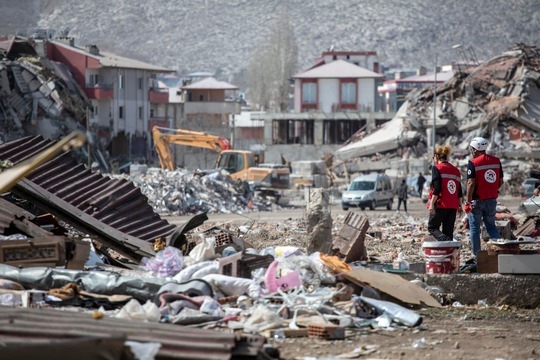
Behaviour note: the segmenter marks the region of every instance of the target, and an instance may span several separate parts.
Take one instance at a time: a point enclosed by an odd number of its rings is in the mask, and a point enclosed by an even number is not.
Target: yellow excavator
[[[279,189],[284,189],[289,188],[290,171],[288,167],[280,164],[259,164],[260,157],[256,154],[250,151],[238,150],[233,150],[229,141],[225,138],[203,132],[192,131],[180,129],[173,129],[154,126],[152,131],[153,139],[162,169],[174,170],[174,165],[171,147],[170,144],[182,145],[209,149],[219,154],[215,166],[216,169],[224,169],[229,172],[232,178],[246,180],[256,189],[262,189],[266,188],[270,194],[272,188]]]

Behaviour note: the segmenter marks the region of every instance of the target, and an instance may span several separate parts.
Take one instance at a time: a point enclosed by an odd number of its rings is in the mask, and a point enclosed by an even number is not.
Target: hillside
[[[460,0],[454,1],[388,0],[382,1],[360,0],[315,0],[311,1],[289,0],[202,0],[180,1],[144,0],[95,0],[91,1],[33,0],[0,0],[4,18],[0,23],[0,33],[31,32],[36,26],[57,29],[69,29],[69,35],[74,36],[78,45],[96,44],[102,49],[178,70],[182,74],[195,71],[212,71],[222,78],[242,85],[243,81],[240,75],[248,66],[251,53],[260,45],[264,44],[279,8],[286,5],[299,47],[299,70],[309,65],[312,60],[333,45],[336,50],[377,50],[382,64],[406,67],[433,66],[435,51],[448,48],[457,43],[472,47],[478,59],[487,59],[505,50],[518,41],[539,46],[540,14],[537,0]],[[448,51],[440,54],[440,62],[447,62],[459,56]]]

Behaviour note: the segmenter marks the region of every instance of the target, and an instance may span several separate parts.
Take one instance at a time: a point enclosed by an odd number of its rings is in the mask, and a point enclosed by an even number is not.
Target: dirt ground
[[[282,359],[328,360],[333,359],[471,359],[540,359],[540,309],[518,309],[503,305],[478,305],[466,306],[445,305],[442,309],[426,308],[415,309],[423,318],[422,324],[414,328],[400,328],[384,329],[368,326],[347,331],[345,340],[323,340],[308,338],[269,338],[268,343],[278,349]],[[427,210],[418,198],[409,202],[409,214],[414,220],[393,211],[380,210],[361,212],[370,219],[370,232],[382,232],[381,238],[370,237],[365,240],[369,256],[384,263],[391,261],[398,251],[404,253],[411,262],[421,261],[421,241],[427,234]],[[305,247],[307,242],[304,217],[305,207],[268,213],[224,214],[209,214],[209,221],[202,227],[221,226],[236,230],[257,249],[270,246],[285,245]],[[467,229],[457,223],[455,236],[463,243],[461,260],[462,264],[470,257]],[[333,232],[339,227],[339,221],[345,215],[337,203],[331,207],[334,224]],[[508,198],[501,201],[519,219],[518,209],[520,198]],[[188,218],[170,218],[171,223],[181,223]]]
[[[388,330],[362,328],[355,331],[348,332],[345,340],[325,340],[302,338],[269,339],[269,343],[278,348],[282,359],[360,359],[524,359],[540,359],[540,310],[468,307],[456,308],[449,306],[442,309],[422,309],[417,312],[423,316],[423,322],[419,327]]]

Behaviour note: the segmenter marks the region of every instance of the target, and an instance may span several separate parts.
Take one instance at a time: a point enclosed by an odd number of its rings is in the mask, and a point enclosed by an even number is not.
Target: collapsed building
[[[91,102],[75,80],[68,66],[60,62],[52,61],[39,55],[35,49],[40,47],[28,39],[15,36],[0,38],[0,129],[0,144],[28,136],[35,136],[40,135],[47,139],[57,140],[76,130],[86,131],[89,110],[91,109]],[[87,132],[90,141],[86,147],[80,149],[75,155],[82,159],[90,157],[91,161],[96,163],[102,170],[106,171],[110,168],[102,147],[99,142],[92,140],[98,138],[93,134]]]
[[[465,156],[469,142],[473,137],[482,136],[490,141],[489,152],[507,159],[538,159],[540,155],[540,141],[537,136],[540,131],[540,50],[536,47],[519,43],[504,53],[480,64],[467,67],[456,72],[450,80],[437,86],[435,97],[432,88],[419,89],[409,93],[405,102],[398,111],[393,119],[372,133],[363,135],[360,139],[348,143],[335,152],[335,157],[339,160],[357,165],[360,170],[370,166],[370,170],[376,170],[372,164],[374,159],[381,160],[381,169],[388,168],[389,159],[430,159],[426,155],[432,147],[433,139],[432,132],[435,128],[435,145],[447,144],[453,146],[453,157],[458,158]]]

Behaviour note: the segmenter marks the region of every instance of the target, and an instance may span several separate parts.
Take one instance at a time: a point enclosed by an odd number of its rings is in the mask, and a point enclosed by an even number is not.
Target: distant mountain
[[[435,53],[459,43],[472,49],[479,60],[488,59],[518,42],[540,46],[540,15],[538,0],[378,0],[287,0],[178,0],[174,1],[156,0],[0,0],[1,15],[0,30],[1,34],[21,32],[30,34],[36,26],[67,30],[79,45],[96,44],[100,49],[178,70],[182,74],[197,71],[211,71],[223,79],[243,86],[251,53],[266,40],[280,7],[287,6],[299,48],[299,71],[307,66],[324,51],[333,46],[336,51],[352,51],[373,50],[378,52],[381,63],[398,67],[417,67],[422,65],[430,69],[434,66]],[[444,51],[439,53],[439,64],[460,59],[458,52]]]

